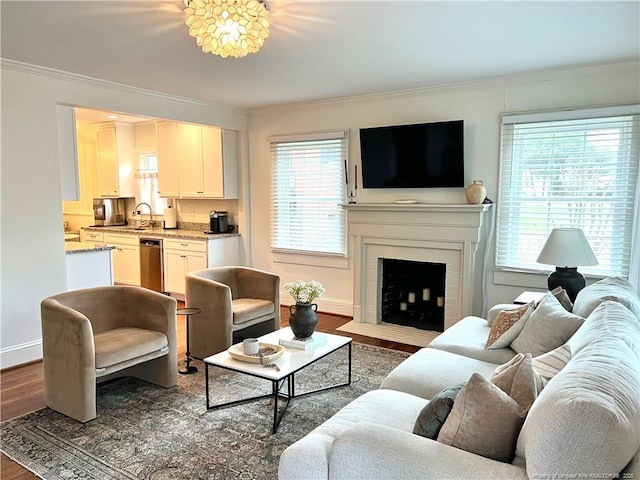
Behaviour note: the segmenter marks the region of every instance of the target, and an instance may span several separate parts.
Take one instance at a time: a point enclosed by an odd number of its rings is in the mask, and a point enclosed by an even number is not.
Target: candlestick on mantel
[[[348,174],[348,170],[347,161],[345,158],[344,163],[345,181],[347,186],[349,185]]]
[[[358,176],[357,169],[357,165],[358,164],[354,165],[355,177],[354,184],[355,182],[355,190],[357,190],[358,186]]]

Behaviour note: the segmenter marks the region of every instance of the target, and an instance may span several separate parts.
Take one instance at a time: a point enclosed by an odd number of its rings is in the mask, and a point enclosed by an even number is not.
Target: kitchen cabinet
[[[100,125],[97,129],[97,178],[98,196],[103,197],[134,197],[134,174],[136,167],[134,160],[134,130],[131,124],[110,123]]]
[[[177,128],[177,143],[179,145],[180,157],[179,180],[180,198],[224,198],[233,199],[238,197],[237,148],[237,133],[233,131],[224,131],[220,128],[178,123]]]
[[[164,287],[166,291],[180,298],[184,298],[185,290],[185,274],[198,270],[219,266],[239,265],[239,237],[235,236],[226,237],[200,241],[196,240],[170,239],[165,239],[163,247],[164,273]]]
[[[185,275],[190,272],[207,268],[207,248],[206,241],[178,240],[164,240],[163,252],[164,260],[164,285],[166,291],[172,293],[185,294]]]
[[[116,247],[113,251],[112,255],[113,263],[113,274],[115,283],[120,284],[126,284],[140,286],[141,279],[140,268],[140,253],[139,238],[137,235],[119,234],[114,234],[104,233],[104,243],[108,245],[113,245]]]
[[[177,124],[174,122],[156,122],[157,145],[158,165],[158,179],[159,195],[162,197],[180,197],[179,174]]]
[[[80,199],[79,175],[77,143],[75,111],[73,107],[62,105],[56,105],[57,121],[58,151],[58,159],[60,166],[60,172],[62,200],[67,201],[76,201]]]
[[[80,241],[89,243],[100,244],[100,245],[104,244],[104,232],[97,232],[91,231],[81,230],[80,235]]]

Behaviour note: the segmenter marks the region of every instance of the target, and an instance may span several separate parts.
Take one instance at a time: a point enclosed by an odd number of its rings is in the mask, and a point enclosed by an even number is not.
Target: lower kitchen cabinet
[[[112,252],[114,280],[116,284],[126,284],[139,286],[141,282],[140,265],[140,253],[139,240],[138,236],[126,235],[110,234],[104,233],[104,243],[108,245],[113,245],[116,247]]]
[[[185,290],[185,278],[186,274],[194,271],[217,266],[234,265],[239,264],[239,242],[238,237],[225,237],[215,239],[199,241],[195,240],[165,239],[163,247],[164,273],[164,287],[167,292],[180,298],[184,298]]]

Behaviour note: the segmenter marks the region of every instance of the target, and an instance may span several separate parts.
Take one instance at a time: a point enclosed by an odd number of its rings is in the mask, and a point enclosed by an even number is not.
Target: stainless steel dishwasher
[[[162,239],[140,238],[140,260],[141,286],[153,290],[164,293],[163,282]]]

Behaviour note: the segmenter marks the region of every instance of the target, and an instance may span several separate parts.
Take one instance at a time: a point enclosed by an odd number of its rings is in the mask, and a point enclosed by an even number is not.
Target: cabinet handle
[[[190,246],[189,245],[188,243],[181,243],[181,246],[186,247]]]
[[[186,258],[186,256],[184,255],[179,256],[182,258]]]

